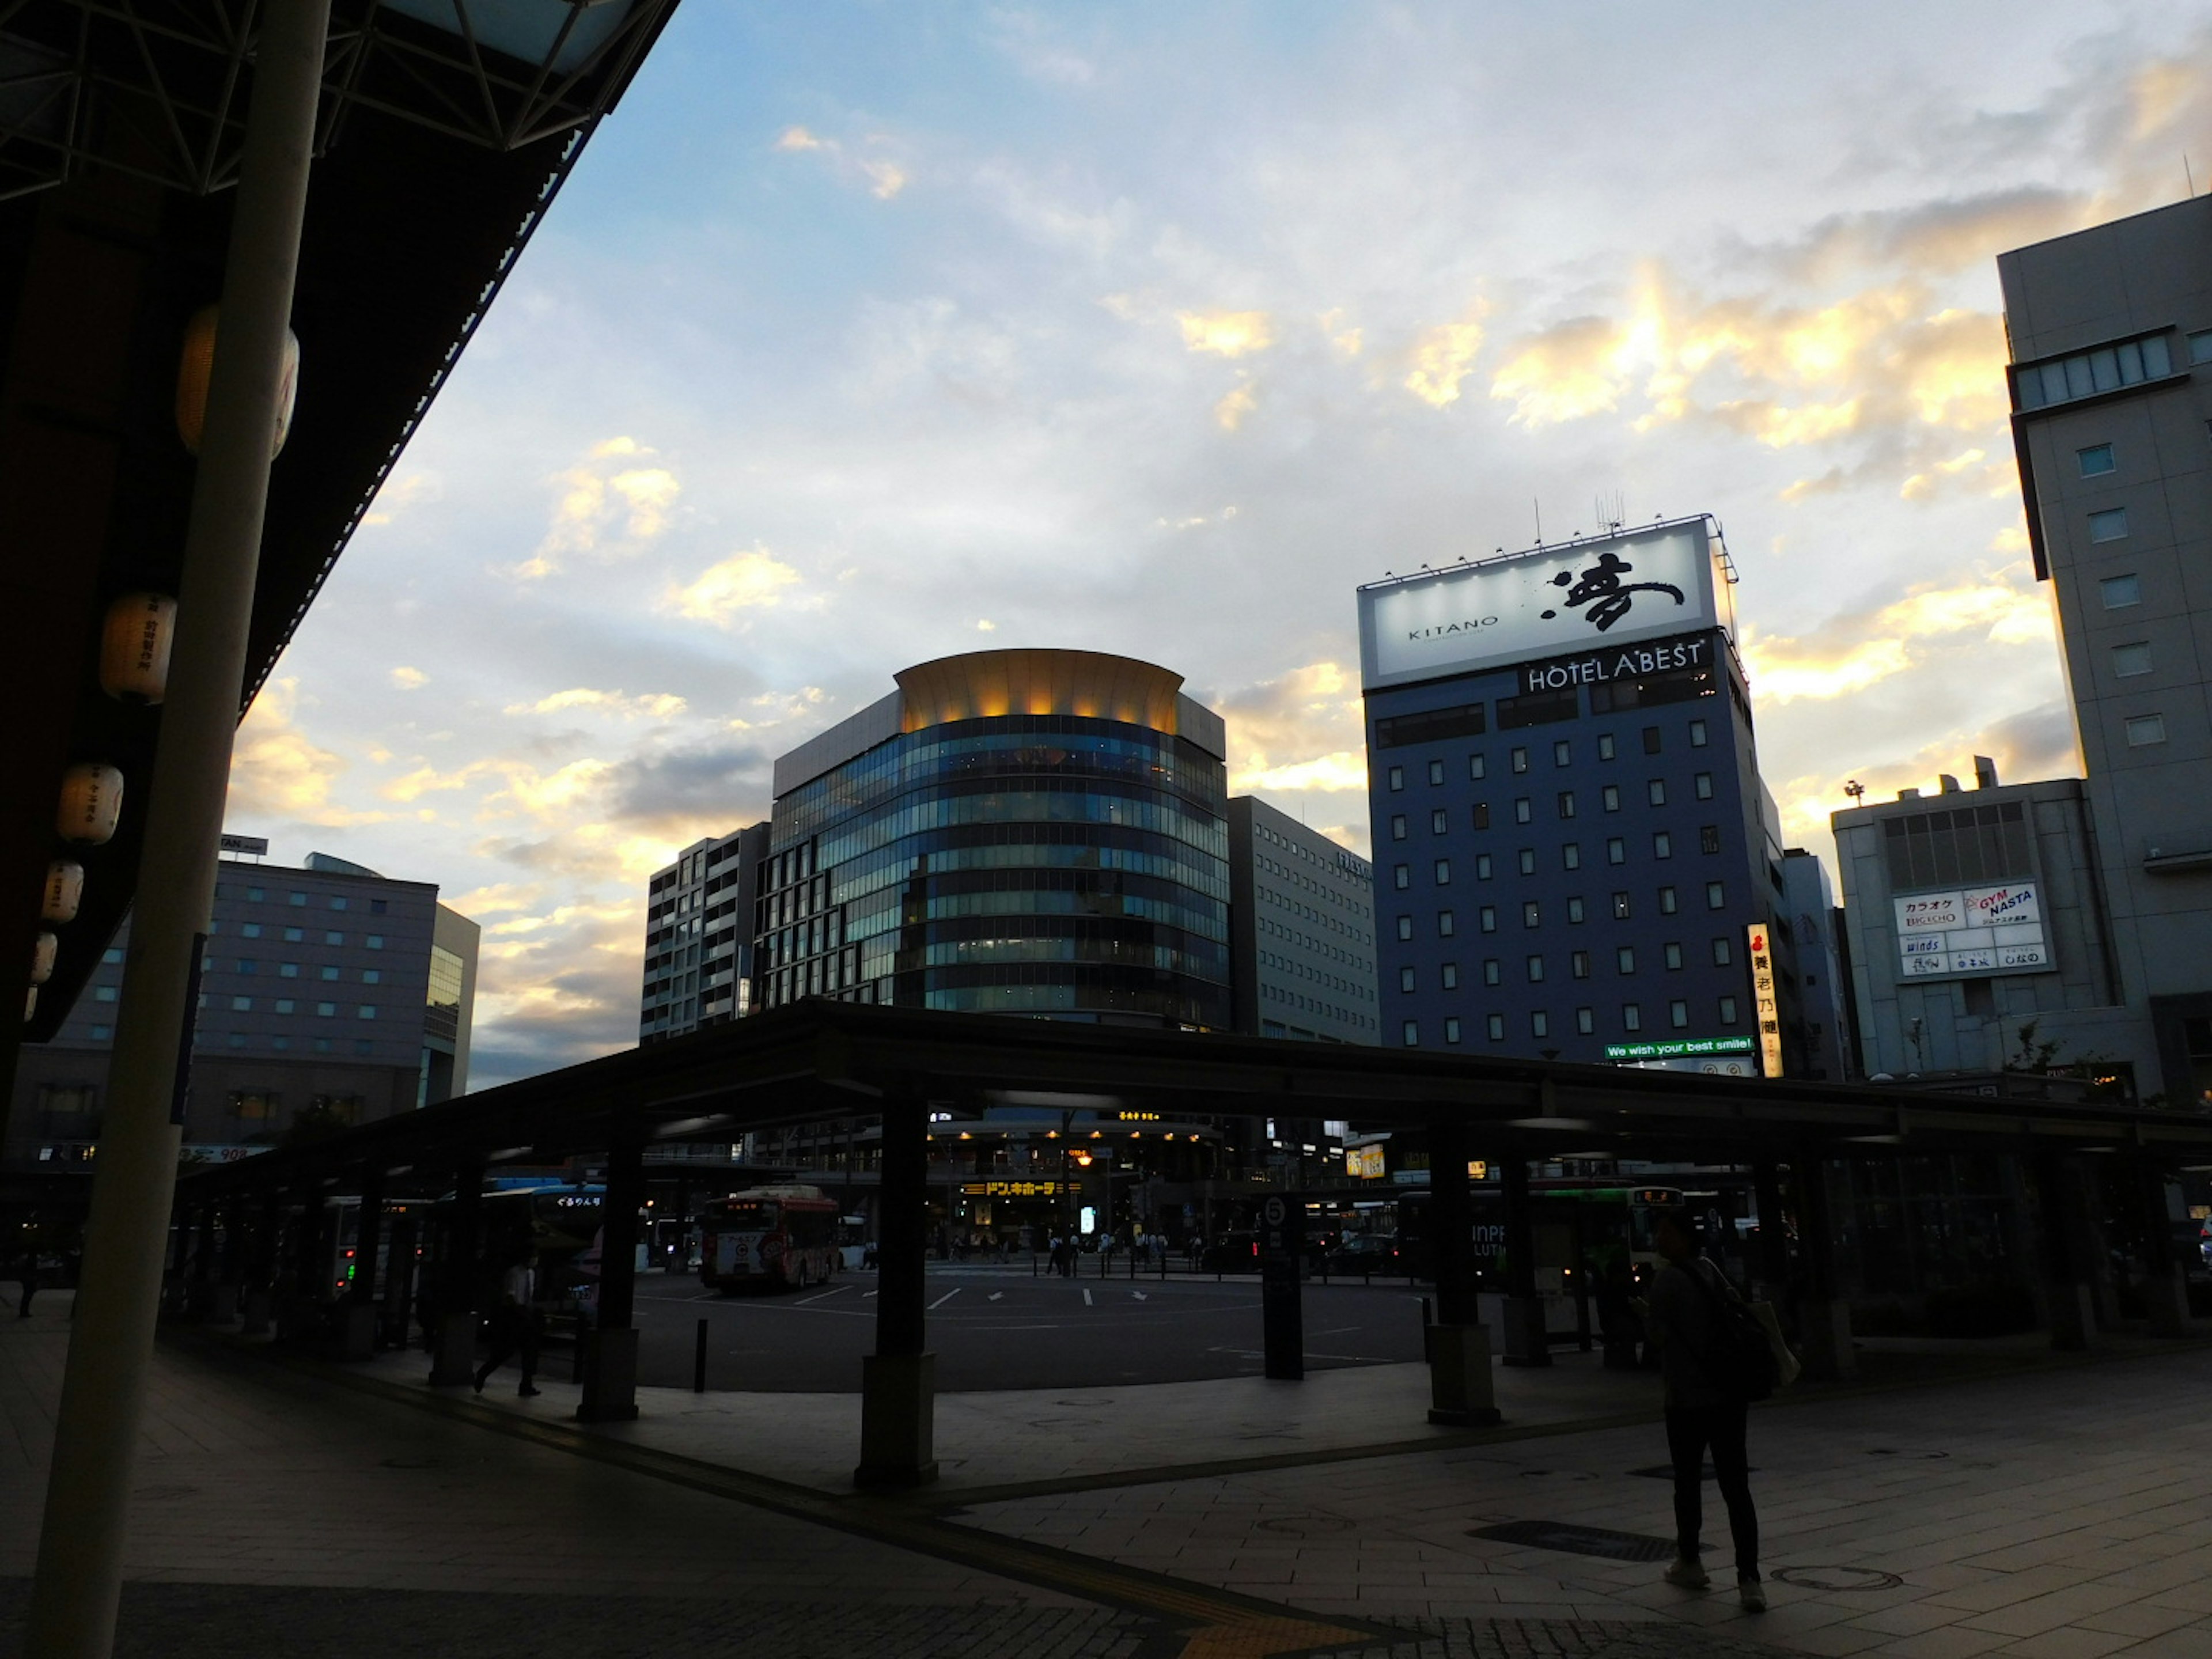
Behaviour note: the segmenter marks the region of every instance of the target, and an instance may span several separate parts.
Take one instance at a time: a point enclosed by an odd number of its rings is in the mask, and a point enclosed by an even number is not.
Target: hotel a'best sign
[[[1717,526],[1701,517],[1385,581],[1358,591],[1364,687],[1373,690],[1723,627],[1733,636],[1735,620]],[[1655,665],[1632,665],[1626,672],[1650,672]],[[1611,678],[1602,670],[1587,678]]]

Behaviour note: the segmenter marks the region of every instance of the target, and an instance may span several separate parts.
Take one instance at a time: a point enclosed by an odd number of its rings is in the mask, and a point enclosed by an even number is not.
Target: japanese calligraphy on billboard
[[[2037,884],[2030,881],[1907,896],[1893,900],[1902,978],[1918,979],[1972,974],[2052,971],[2055,968],[2045,929]]]
[[[1778,1077],[1784,1073],[1777,992],[1777,981],[1770,949],[1769,931],[1764,925],[1753,924],[1747,929],[1762,1076]]]
[[[1364,587],[1358,592],[1364,685],[1370,690],[1720,626],[1734,629],[1723,547],[1711,520],[1699,518],[1427,572]]]

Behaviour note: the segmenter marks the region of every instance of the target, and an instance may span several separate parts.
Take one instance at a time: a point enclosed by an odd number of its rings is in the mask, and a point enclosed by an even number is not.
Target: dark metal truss
[[[0,0],[0,200],[52,186],[88,167],[108,167],[202,195],[234,183],[258,34],[259,0]],[[538,62],[511,57],[483,44],[472,8],[483,0],[438,0],[453,13],[450,31],[392,11],[371,0],[334,0],[319,116],[319,151],[341,140],[350,113],[366,108],[503,153],[587,130],[618,95],[675,0],[543,0],[567,12]],[[618,9],[620,21],[572,64],[560,64],[585,18]]]

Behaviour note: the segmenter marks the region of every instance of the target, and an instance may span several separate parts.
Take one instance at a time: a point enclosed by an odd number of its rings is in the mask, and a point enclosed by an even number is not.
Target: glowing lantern
[[[30,981],[34,987],[46,982],[51,977],[58,957],[58,938],[53,933],[41,930],[36,937]]]
[[[189,453],[198,455],[202,441],[220,307],[210,305],[197,312],[187,326],[179,368],[175,416],[180,437]],[[282,452],[295,405],[301,351],[297,337],[288,330],[276,426],[272,437],[271,458]]]
[[[166,691],[177,607],[175,599],[151,592],[132,592],[118,598],[108,607],[103,628],[100,661],[100,684],[105,693],[119,700],[151,705],[162,702]]]
[[[47,922],[64,925],[74,920],[80,906],[85,877],[82,866],[73,860],[58,860],[50,863],[43,898],[40,919]]]
[[[118,825],[125,781],[119,769],[102,763],[86,762],[73,764],[64,772],[57,823],[58,832],[66,840],[83,844],[102,845],[112,838]]]

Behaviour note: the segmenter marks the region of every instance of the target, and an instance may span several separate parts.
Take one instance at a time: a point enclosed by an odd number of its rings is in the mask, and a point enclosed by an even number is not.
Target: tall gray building
[[[1233,1027],[1238,1032],[1306,1040],[1373,1044],[1380,1042],[1371,865],[1342,846],[1252,796],[1228,801]]]
[[[368,1122],[466,1091],[480,927],[438,901],[434,884],[387,878],[363,866],[318,852],[296,868],[227,857],[220,866],[201,977],[186,1106],[185,1148],[205,1157],[274,1141],[304,1117],[342,1123]],[[8,1160],[52,1167],[88,1161],[99,1138],[129,936],[128,921],[111,942],[53,1042],[22,1049],[8,1128]]]
[[[2212,198],[2197,198],[2001,255],[1998,264],[2007,309],[2014,431],[2035,571],[2051,586],[2087,778],[1837,815],[1839,839],[1878,824],[1883,837],[1921,837],[1937,863],[1847,852],[1847,908],[1881,893],[1898,929],[1932,915],[1895,907],[1949,899],[1970,908],[2000,888],[2028,883],[2027,909],[1981,932],[1927,924],[1920,961],[1942,958],[1942,969],[1915,965],[1890,941],[1862,935],[1882,917],[1855,918],[1851,928],[1870,1067],[1940,1048],[1948,1065],[1977,1066],[2033,1017],[2039,1038],[2061,1041],[2060,1060],[2099,1055],[2124,1067],[2139,1095],[2180,1104],[2212,1104]],[[1995,811],[2002,868],[1956,862]],[[1880,863],[1890,885],[1853,886]],[[2033,926],[2046,938],[1996,938]],[[2077,892],[2065,873],[2078,863],[2084,875]]]
[[[769,844],[766,822],[696,842],[650,878],[639,1029],[641,1046],[726,1022],[752,1012],[753,915],[759,867]]]

